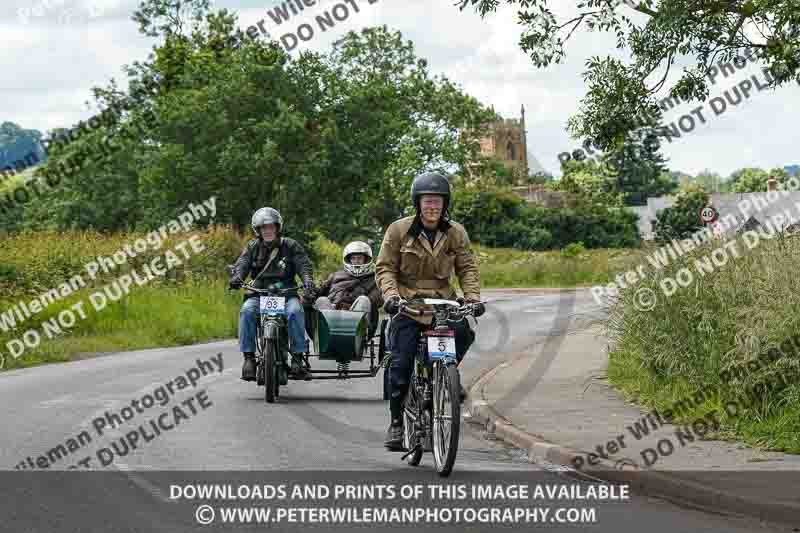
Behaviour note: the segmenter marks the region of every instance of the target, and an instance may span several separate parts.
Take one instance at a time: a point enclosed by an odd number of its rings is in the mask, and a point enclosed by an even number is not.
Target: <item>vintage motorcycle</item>
[[[452,471],[457,454],[460,435],[461,407],[460,398],[460,380],[455,341],[455,331],[450,324],[460,322],[468,316],[474,316],[474,304],[460,304],[456,301],[426,298],[401,302],[397,313],[404,312],[417,316],[432,315],[433,320],[430,326],[423,331],[418,344],[408,392],[404,401],[404,448],[408,451],[400,460],[408,459],[409,464],[416,467],[420,462],[424,451],[432,450],[436,469],[440,477],[447,477]],[[433,310],[417,310],[412,306],[421,304],[431,306]]]
[[[382,321],[379,334],[372,337],[367,324],[367,313],[339,310],[316,309],[307,302],[303,308],[306,319],[306,330],[316,350],[311,353],[308,339],[300,363],[307,370],[303,380],[368,378],[376,376],[379,369],[388,367],[390,355],[385,346],[386,330],[386,320]],[[263,289],[255,288],[251,283],[242,285],[242,289],[259,294],[259,313],[256,342],[256,370],[257,384],[265,386],[265,401],[272,404],[279,396],[281,386],[288,384],[288,380],[302,379],[290,373],[288,324],[285,306],[287,293],[301,289],[300,287],[283,287],[280,282]],[[311,369],[309,357],[317,357],[321,360],[336,361],[337,369]],[[369,370],[350,369],[350,363],[364,360],[365,351],[369,353]]]

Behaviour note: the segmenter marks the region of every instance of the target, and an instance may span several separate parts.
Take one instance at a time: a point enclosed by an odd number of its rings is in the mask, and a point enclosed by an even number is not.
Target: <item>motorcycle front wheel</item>
[[[456,365],[436,363],[434,367],[433,400],[433,419],[432,423],[434,460],[437,471],[441,477],[447,477],[451,472],[457,455],[460,433],[461,406],[460,401],[460,376]]]
[[[265,386],[265,399],[267,403],[274,403],[279,391],[279,385],[277,359],[277,340],[273,339],[268,339],[266,343],[264,358]]]

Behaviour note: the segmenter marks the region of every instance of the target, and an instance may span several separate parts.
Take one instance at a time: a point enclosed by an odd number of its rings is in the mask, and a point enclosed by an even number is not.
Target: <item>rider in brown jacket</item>
[[[415,177],[410,194],[417,214],[393,222],[387,229],[376,264],[376,280],[385,300],[384,308],[388,314],[396,314],[401,301],[417,297],[449,299],[477,303],[475,317],[481,316],[485,310],[480,301],[480,286],[479,269],[470,245],[468,234],[462,225],[449,219],[450,187],[448,180],[439,173],[427,173]],[[390,331],[391,361],[389,372],[391,422],[387,433],[386,446],[391,450],[402,451],[402,405],[408,387],[414,356],[421,330],[432,321],[432,316],[421,317],[399,314],[392,319]],[[474,333],[465,319],[455,328],[457,356],[459,363],[474,340]],[[450,282],[453,273],[458,279],[464,298],[458,297]],[[462,401],[465,395],[462,388]]]

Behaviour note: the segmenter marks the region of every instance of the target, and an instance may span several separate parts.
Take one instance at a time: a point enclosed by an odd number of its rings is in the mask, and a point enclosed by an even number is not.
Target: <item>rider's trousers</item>
[[[418,344],[422,331],[428,327],[408,317],[402,315],[398,315],[392,318],[390,332],[391,360],[389,370],[390,398],[390,408],[393,420],[399,418],[402,412],[402,403],[407,392]],[[475,335],[466,319],[454,325],[456,351],[459,364],[474,341]]]
[[[259,316],[258,312],[259,298],[253,297],[246,300],[243,304],[240,311],[239,329],[240,351],[255,353],[256,349],[256,339]],[[305,352],[305,320],[303,307],[298,297],[294,296],[286,298],[285,304],[287,316],[290,350],[294,352]]]

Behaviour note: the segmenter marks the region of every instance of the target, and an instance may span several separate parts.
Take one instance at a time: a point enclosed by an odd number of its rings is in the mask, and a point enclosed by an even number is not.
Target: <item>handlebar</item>
[[[296,286],[284,288],[277,288],[259,289],[255,287],[251,284],[243,284],[240,290],[248,290],[255,293],[264,294],[284,294],[294,290],[303,289],[303,287]]]
[[[455,315],[461,318],[474,314],[475,303],[465,303],[463,306],[456,301],[448,300],[423,298],[425,299],[417,299],[409,301],[401,300],[397,314],[405,312],[415,316],[432,316],[436,314],[438,310],[442,310],[446,307],[455,308],[445,310],[450,315]],[[420,310],[410,307],[414,305],[430,305],[434,306],[434,310]]]

